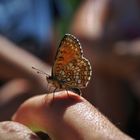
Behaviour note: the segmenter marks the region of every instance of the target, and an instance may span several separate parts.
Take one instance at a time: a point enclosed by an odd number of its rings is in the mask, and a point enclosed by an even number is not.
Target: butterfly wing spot
[[[67,78],[67,81],[71,81],[71,79],[69,78]]]
[[[81,82],[80,78],[77,82],[78,82],[79,85]]]
[[[86,71],[84,71],[84,75],[87,75],[89,73]]]
[[[75,75],[75,78],[78,79],[80,78],[79,75]]]
[[[61,75],[65,75],[65,73],[62,69],[60,72]]]

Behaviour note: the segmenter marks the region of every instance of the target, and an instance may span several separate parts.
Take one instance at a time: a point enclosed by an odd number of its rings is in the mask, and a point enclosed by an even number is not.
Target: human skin
[[[51,138],[56,139],[63,139],[67,140],[70,139],[77,140],[86,139],[90,140],[91,139],[131,139],[119,130],[107,119],[93,106],[84,99],[77,95],[70,92],[69,94],[71,98],[70,99],[66,92],[56,93],[52,103],[53,95],[51,94],[47,95],[49,96],[43,95],[32,98],[28,100],[20,107],[15,116],[14,121],[18,121],[24,124],[29,126],[33,125],[42,129],[47,133],[48,133]],[[44,77],[44,80],[30,68],[33,66],[39,66],[40,69],[48,70],[48,68],[34,57],[28,53],[18,48],[3,38],[1,36],[0,41],[0,52],[1,64],[0,62],[1,69],[0,74],[2,78],[7,79],[13,77],[17,78],[22,76],[22,78],[31,79],[31,81],[35,82],[34,87],[34,91],[38,86],[41,89],[46,86],[46,81]],[[10,95],[12,90],[9,90]],[[10,87],[4,89],[10,89]],[[88,118],[89,115],[92,118]],[[24,80],[21,84],[23,85]],[[3,95],[8,92],[6,91]],[[11,67],[12,64],[12,69]]]
[[[10,41],[5,38],[1,36],[0,37],[0,74],[0,78],[6,80],[19,78],[26,79],[31,82],[34,86],[34,88],[36,88],[40,86],[41,88],[45,88],[46,86],[46,79],[41,78],[41,76],[36,74],[36,73],[32,68],[33,66],[38,68],[38,67],[42,70],[49,74],[51,69],[50,66],[45,63],[30,53],[20,48],[20,46],[17,46]]]
[[[40,70],[44,71],[49,74],[51,71],[51,67],[43,61],[42,61],[38,58],[25,50],[21,49],[21,47],[16,45],[9,40],[2,36],[0,36],[0,79],[3,84],[1,84],[0,89],[0,113],[3,115],[0,117],[0,121],[2,121],[9,120],[21,102],[31,96],[34,95],[41,93],[46,93],[48,89],[47,88],[47,82],[45,76],[46,75],[42,75],[35,73],[37,72],[32,69],[32,65],[33,66],[40,69]],[[25,94],[25,93],[29,93],[30,94]]]
[[[0,140],[42,140],[36,135],[38,134],[33,133],[30,129],[23,125],[19,123],[11,121],[2,121],[4,122],[0,122]]]
[[[66,91],[62,91],[54,93],[53,93],[46,95],[41,95],[33,97],[29,99],[22,104],[14,115],[12,119],[14,121],[16,121],[33,128],[37,128],[42,130],[47,133],[50,137],[51,139],[56,140],[94,140],[100,139],[115,140],[131,140],[133,139],[128,136],[122,132],[114,125],[103,115],[92,105],[86,100],[82,97],[72,92],[68,91],[68,95]]]

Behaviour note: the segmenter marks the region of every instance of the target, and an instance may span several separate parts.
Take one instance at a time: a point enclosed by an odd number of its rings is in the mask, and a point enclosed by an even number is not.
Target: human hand
[[[28,126],[32,128],[36,128],[41,130],[47,133],[51,138],[51,139],[58,140],[85,140],[102,139],[125,140],[129,140],[133,139],[131,138],[122,132],[117,128],[105,117],[93,106],[86,100],[82,97],[72,92],[68,91],[68,95],[66,91],[62,91],[60,92],[52,93],[52,94],[36,96],[29,99],[22,104],[13,117],[13,121],[16,121]],[[54,99],[53,97],[53,93],[54,95]]]

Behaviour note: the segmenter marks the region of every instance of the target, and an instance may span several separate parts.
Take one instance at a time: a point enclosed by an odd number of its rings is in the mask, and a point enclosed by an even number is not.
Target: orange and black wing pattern
[[[68,88],[85,88],[91,78],[92,72],[90,63],[83,55],[83,51],[80,43],[78,39],[74,36],[70,34],[65,34],[65,35],[60,44],[58,49],[52,71],[52,76],[55,77],[60,83],[62,80],[63,86],[63,87]]]

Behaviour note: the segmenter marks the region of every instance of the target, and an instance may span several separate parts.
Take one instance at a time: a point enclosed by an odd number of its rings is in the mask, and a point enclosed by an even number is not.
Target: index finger
[[[105,117],[93,106],[87,101],[83,98],[72,92],[69,92],[69,96],[68,96],[66,91],[62,91],[60,92],[55,93],[54,100],[53,98],[53,94],[49,94],[48,96],[44,95],[37,96],[30,99],[23,103],[16,113],[13,118],[14,121],[17,121],[26,125],[34,127],[39,128],[45,132],[52,138],[58,140],[56,139],[75,140],[84,140],[89,139],[87,140],[100,139],[125,139],[127,140],[132,139],[126,135],[117,128]]]

